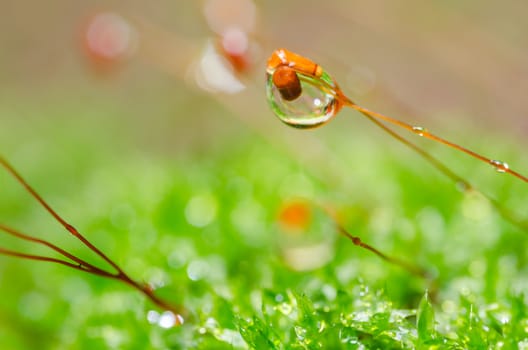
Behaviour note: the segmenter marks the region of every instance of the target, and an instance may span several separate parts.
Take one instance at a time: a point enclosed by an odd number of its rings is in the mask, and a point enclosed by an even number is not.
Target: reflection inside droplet
[[[311,128],[319,126],[327,122],[336,115],[342,106],[336,98],[337,92],[337,88],[333,80],[324,70],[320,77],[311,76],[298,72],[287,66],[280,66],[275,69],[268,69],[267,74],[267,99],[274,113],[278,116],[280,120],[289,125],[298,128]],[[291,70],[287,73],[295,72],[292,78],[296,76],[298,79],[292,79],[291,86],[286,85],[278,88],[274,79],[274,74],[277,69]]]

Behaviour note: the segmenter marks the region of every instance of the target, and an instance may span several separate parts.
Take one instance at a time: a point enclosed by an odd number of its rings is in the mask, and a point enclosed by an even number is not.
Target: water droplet
[[[214,93],[221,92],[229,94],[235,94],[243,91],[246,87],[235,75],[233,69],[225,59],[222,54],[218,53],[215,46],[212,42],[208,42],[206,47],[194,71],[194,77],[196,82],[199,87],[206,91]]]
[[[196,259],[189,263],[188,267],[187,268],[187,274],[189,278],[193,281],[197,281],[208,277],[208,274],[211,268],[210,264],[206,261],[202,259]]]
[[[306,329],[300,326],[295,326],[294,329],[295,332],[297,337],[300,341],[302,341],[306,339],[307,331]]]
[[[110,12],[101,12],[93,16],[89,21],[84,31],[82,41],[83,47],[94,68],[103,73],[110,71],[127,60],[137,51],[138,45],[138,36],[136,31],[127,19],[116,13]]]
[[[506,163],[498,160],[490,160],[490,164],[495,168],[497,172],[504,173],[508,171],[509,167],[510,166]]]
[[[357,344],[359,343],[359,339],[355,330],[352,328],[345,327],[345,328],[340,329],[339,334],[340,341],[343,343],[350,344]]]
[[[26,317],[32,320],[38,320],[43,318],[50,309],[50,301],[44,296],[35,292],[31,292],[24,295],[21,299],[19,306],[21,313]]]
[[[327,324],[324,320],[319,322],[318,323],[317,325],[318,331],[320,333],[324,332],[328,325]]]
[[[157,324],[159,321],[160,315],[157,311],[153,310],[149,310],[147,314],[147,321],[151,324]]]
[[[293,306],[290,304],[285,302],[278,305],[277,308],[281,313],[287,316],[291,314],[293,310]]]
[[[171,328],[177,325],[178,324],[183,324],[183,319],[180,315],[176,315],[172,312],[170,311],[166,311],[161,314],[159,318],[158,325],[162,328],[166,329]]]
[[[205,193],[192,197],[188,203],[185,209],[185,216],[189,224],[190,224],[196,227],[204,227],[208,225],[213,222],[216,217],[218,207],[216,198],[213,195]]]
[[[336,299],[337,293],[336,289],[331,285],[330,284],[326,284],[322,286],[321,290],[322,292],[328,300],[332,301]]]
[[[423,127],[417,126],[413,126],[412,129],[413,132],[420,136],[423,136],[426,132],[427,134],[427,129]]]
[[[284,297],[283,295],[279,293],[279,295],[278,293],[275,297],[275,301],[278,302],[282,302],[284,301]]]
[[[336,97],[337,93],[337,87],[332,78],[324,70],[320,77],[306,75],[298,72],[294,72],[300,84],[300,94],[297,98],[295,91],[298,87],[287,88],[288,93],[286,94],[283,89],[279,90],[273,81],[273,75],[276,69],[268,69],[266,76],[267,80],[267,99],[273,111],[278,117],[282,121],[288,125],[298,128],[313,128],[321,125],[332,119],[341,109],[342,105]]]
[[[169,328],[173,327],[176,323],[176,319],[175,315],[171,312],[170,311],[166,311],[160,315],[159,322],[158,320],[158,325],[163,328]]]
[[[170,311],[166,311],[162,313],[160,313],[154,310],[149,310],[147,314],[147,321],[151,324],[155,324],[161,327],[166,329],[174,327],[174,326],[183,324],[184,320],[182,316],[178,314],[174,314],[174,313]]]

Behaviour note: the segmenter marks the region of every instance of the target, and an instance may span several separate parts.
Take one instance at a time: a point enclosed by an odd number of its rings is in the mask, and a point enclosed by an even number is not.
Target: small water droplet
[[[343,343],[350,344],[358,344],[359,340],[356,331],[352,328],[345,327],[345,328],[340,329],[339,334],[340,341]]]
[[[178,320],[175,314],[169,311],[165,311],[160,315],[158,323],[159,326],[166,329],[174,327],[177,324]]]
[[[336,97],[337,93],[337,87],[331,77],[324,71],[320,77],[311,76],[296,72],[295,73],[300,83],[301,93],[298,97],[291,95],[284,97],[273,81],[273,75],[276,69],[268,69],[266,76],[267,82],[267,98],[272,110],[280,120],[290,126],[298,128],[313,128],[321,125],[332,119],[341,109],[342,105]],[[294,92],[288,92],[290,95]]]
[[[185,321],[185,320],[182,315],[178,314],[176,314],[176,325],[183,325]]]
[[[419,126],[413,126],[412,129],[413,132],[420,136],[423,136],[426,132],[427,134],[427,129],[423,127]]]
[[[497,172],[504,173],[508,171],[509,167],[510,166],[506,163],[498,160],[490,160],[490,164],[495,168]]]
[[[173,312],[169,311],[164,311],[162,314],[154,310],[150,310],[147,314],[147,321],[151,324],[155,324],[162,328],[166,329],[171,328],[177,325],[181,325],[185,322],[182,316],[178,314],[174,314]]]
[[[160,315],[157,311],[153,310],[149,310],[147,314],[147,319],[150,324],[155,324],[159,322]]]
[[[218,207],[216,198],[211,194],[206,193],[192,197],[187,204],[185,210],[185,215],[187,222],[193,226],[198,227],[204,227],[208,225],[213,222],[216,217],[217,213],[217,207]]]
[[[306,329],[300,326],[295,326],[294,329],[295,332],[297,337],[300,341],[302,341],[306,339],[307,331]]]
[[[284,302],[277,306],[277,309],[283,314],[287,316],[292,313],[293,309],[293,307],[291,304]]]
[[[326,284],[322,286],[321,290],[322,292],[328,300],[332,301],[336,299],[337,293],[336,289],[331,285],[330,284]]]

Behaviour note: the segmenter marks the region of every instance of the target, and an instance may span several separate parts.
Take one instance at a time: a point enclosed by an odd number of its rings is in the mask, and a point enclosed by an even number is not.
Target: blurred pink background
[[[525,97],[528,87],[528,26],[526,1],[516,0],[506,2],[488,1],[333,1],[317,2],[296,0],[288,1],[214,1],[126,1],[76,1],[54,0],[43,2],[25,0],[4,2],[0,23],[1,101],[13,108],[13,119],[26,108],[64,101],[82,106],[108,100],[125,105],[129,113],[129,122],[139,124],[147,112],[153,129],[162,133],[171,125],[169,119],[182,118],[169,103],[184,105],[185,113],[197,115],[193,122],[207,124],[220,105],[242,119],[255,109],[259,111],[253,118],[272,118],[265,107],[263,81],[265,59],[275,49],[283,46],[312,58],[333,75],[348,94],[362,105],[406,120],[435,125],[457,137],[466,134],[458,130],[459,123],[465,128],[478,124],[481,129],[498,130],[522,142],[528,131],[528,101]],[[201,58],[208,42],[217,48],[221,36],[211,17],[222,15],[237,26],[242,26],[253,49],[251,63],[239,77],[246,87],[243,104],[238,107],[235,96],[215,97],[217,102],[201,103],[211,92],[202,90],[189,73]],[[94,72],[82,50],[82,38],[87,22],[97,11],[112,11],[131,21],[138,34],[137,51],[114,72],[102,78]],[[229,126],[214,123],[215,130]],[[27,118],[40,118],[33,113]]]

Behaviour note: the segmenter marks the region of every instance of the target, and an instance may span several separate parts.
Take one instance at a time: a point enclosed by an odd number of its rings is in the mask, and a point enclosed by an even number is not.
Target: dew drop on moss
[[[290,126],[298,128],[313,128],[321,125],[332,119],[339,111],[342,106],[336,97],[337,92],[337,88],[332,78],[325,71],[320,78],[313,77],[297,72],[298,77],[301,85],[302,91],[301,95],[296,98],[291,100],[285,99],[273,82],[273,77],[274,69],[268,69],[266,74],[267,84],[267,98],[271,108],[280,120]]]

